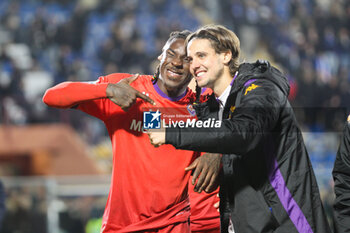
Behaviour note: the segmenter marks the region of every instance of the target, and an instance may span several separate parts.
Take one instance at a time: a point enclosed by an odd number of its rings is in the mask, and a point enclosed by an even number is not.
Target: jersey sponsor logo
[[[258,86],[259,88],[259,85],[251,84],[246,90],[244,94],[245,95],[247,95],[247,93],[257,88]]]
[[[158,109],[157,111],[149,111],[143,112],[143,128],[146,129],[160,129],[161,127],[161,114]]]

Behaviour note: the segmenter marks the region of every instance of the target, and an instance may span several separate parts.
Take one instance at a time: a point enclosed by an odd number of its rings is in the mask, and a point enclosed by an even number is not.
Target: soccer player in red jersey
[[[76,108],[102,120],[105,124],[112,142],[113,152],[113,164],[112,179],[108,199],[104,213],[101,232],[105,233],[118,232],[138,232],[183,233],[190,232],[189,219],[190,215],[190,204],[188,196],[188,183],[190,172],[184,170],[196,159],[196,153],[189,151],[177,150],[173,147],[168,145],[155,148],[150,144],[147,134],[143,133],[143,113],[150,110],[155,111],[159,110],[164,115],[164,110],[181,115],[189,115],[193,114],[191,106],[195,99],[195,95],[187,86],[191,79],[186,52],[185,39],[189,32],[172,32],[159,57],[160,63],[155,76],[145,75],[134,75],[119,73],[103,76],[93,83],[75,82],[65,82],[48,89],[42,100],[49,106],[60,108]],[[219,216],[212,204],[217,201],[216,194],[202,194],[202,205],[211,204],[207,209],[197,210],[197,204],[191,206],[194,212],[193,217],[198,222],[202,219],[203,231],[206,231],[206,222],[210,223],[209,229],[213,227],[212,222],[217,222],[216,228],[211,232],[219,232]],[[159,116],[153,115],[154,119]]]

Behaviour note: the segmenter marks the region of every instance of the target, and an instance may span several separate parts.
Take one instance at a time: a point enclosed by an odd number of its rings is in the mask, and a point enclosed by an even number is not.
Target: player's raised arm
[[[106,98],[106,90],[109,83],[105,83],[75,82],[64,82],[48,89],[45,93],[43,97],[43,102],[51,107],[62,108],[70,108],[77,105],[82,102],[95,99],[102,98]]]
[[[75,106],[85,101],[87,101],[102,98],[108,98],[123,109],[125,112],[136,100],[136,98],[140,98],[154,105],[154,101],[147,96],[141,93],[129,85],[138,78],[138,75],[133,75],[133,76],[123,79],[117,83],[107,83],[93,82],[95,83],[87,82],[64,82],[57,85],[47,90],[43,97],[43,102],[52,107],[61,108],[70,108]]]

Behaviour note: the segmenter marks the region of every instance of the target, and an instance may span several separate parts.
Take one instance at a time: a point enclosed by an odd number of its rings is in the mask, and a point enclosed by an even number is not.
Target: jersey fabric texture
[[[218,193],[220,188],[211,193],[206,193],[203,191],[200,193],[193,191],[194,187],[190,181],[189,184],[189,193],[191,209],[191,214],[190,218],[191,226],[191,232],[194,233],[198,232],[198,233],[202,232],[215,233],[220,233],[220,217],[219,219],[220,214],[217,209],[212,206],[219,201]]]
[[[182,99],[176,102],[163,98],[155,90],[150,80],[151,76],[141,76],[130,85],[147,95],[156,102],[157,108],[140,99],[126,112],[110,100],[105,98],[79,104],[79,109],[102,120],[105,124],[112,141],[113,149],[113,163],[112,182],[102,224],[102,232],[109,232],[122,231],[126,232],[137,231],[155,228],[162,228],[170,224],[181,222],[187,222],[190,214],[189,201],[187,195],[187,183],[189,174],[183,170],[194,159],[191,151],[178,151],[170,146],[162,146],[154,149],[150,143],[147,134],[142,133],[143,111],[164,107],[188,111],[183,107],[191,103],[193,94],[190,90]],[[131,75],[125,74],[102,76],[97,83],[115,83]]]
[[[197,154],[191,151],[176,150],[173,146],[167,145],[155,148],[150,144],[147,134],[143,133],[143,112],[160,110],[163,115],[169,111],[174,115],[186,116],[191,115],[196,116],[191,105],[195,98],[194,93],[188,89],[184,95],[178,98],[170,98],[161,93],[157,85],[152,84],[152,76],[146,75],[141,75],[129,85],[152,98],[156,103],[156,107],[140,99],[126,112],[106,97],[106,90],[108,83],[116,83],[123,79],[132,76],[128,74],[118,73],[101,77],[94,83],[80,83],[66,82],[58,85],[45,93],[43,100],[50,106],[62,108],[67,108],[75,106],[80,110],[101,119],[105,124],[112,142],[113,150],[113,167],[111,184],[103,219],[101,232],[105,233],[116,232],[151,232],[159,230],[175,232],[179,229],[183,232],[189,231],[189,221],[190,211],[188,195],[188,183],[190,172],[185,172],[185,168],[196,158]],[[218,221],[218,214],[214,219]]]
[[[257,61],[256,63],[246,63],[239,66],[238,74],[232,85],[231,90],[224,109],[222,125],[217,128],[167,128],[166,141],[177,148],[222,153],[223,171],[223,178],[220,189],[220,207],[222,232],[227,232],[230,217],[236,233],[257,232],[293,233],[297,232],[308,233],[313,232],[322,233],[331,232],[324,211],[312,166],[292,109],[287,98],[289,91],[288,80],[276,69],[270,66],[268,62]],[[217,115],[219,107],[214,95],[206,103],[195,105],[198,118],[203,119]]]
[[[191,222],[191,233],[220,233],[220,213],[212,206],[220,200],[218,196],[219,188],[211,193],[205,193],[204,191],[200,193],[194,191],[194,186],[191,182],[192,176],[189,183],[189,194],[191,206],[191,214],[190,218]],[[213,92],[210,88],[201,88],[201,98],[200,102],[205,102],[208,98]]]
[[[334,189],[336,197],[334,204],[334,232],[337,233],[350,232],[350,121],[347,121],[345,125],[342,138],[340,143],[336,157],[332,174],[334,181]],[[348,119],[350,120],[350,115]]]
[[[191,207],[192,205],[196,208],[191,210],[191,229],[192,233],[220,233],[220,214],[218,210],[210,207],[220,200],[219,195],[219,188],[212,193],[206,194],[204,191],[200,194],[194,191],[190,192],[189,190],[189,194],[191,202]],[[208,88],[201,88],[201,102],[206,102],[213,93],[212,89]],[[193,191],[194,186],[189,182],[189,189]]]

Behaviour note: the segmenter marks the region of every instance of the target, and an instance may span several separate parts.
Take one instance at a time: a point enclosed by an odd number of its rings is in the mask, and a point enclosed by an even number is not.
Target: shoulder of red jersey
[[[105,76],[101,76],[94,82],[97,83],[116,83],[125,78],[127,78],[133,76],[133,74],[125,73],[113,73]],[[152,75],[139,75],[138,79],[136,79],[140,82],[147,82],[152,80]]]
[[[201,91],[201,95],[204,95],[202,96],[207,95],[211,95],[213,93],[212,89],[208,88],[202,88]]]
[[[183,103],[193,103],[195,101],[196,97],[196,93],[194,92],[189,88],[187,88],[187,92],[185,96],[181,99],[176,102]]]
[[[211,94],[212,95],[213,92],[212,89],[208,88],[202,88],[201,91],[200,100],[201,104],[202,102],[206,102],[209,98]]]

